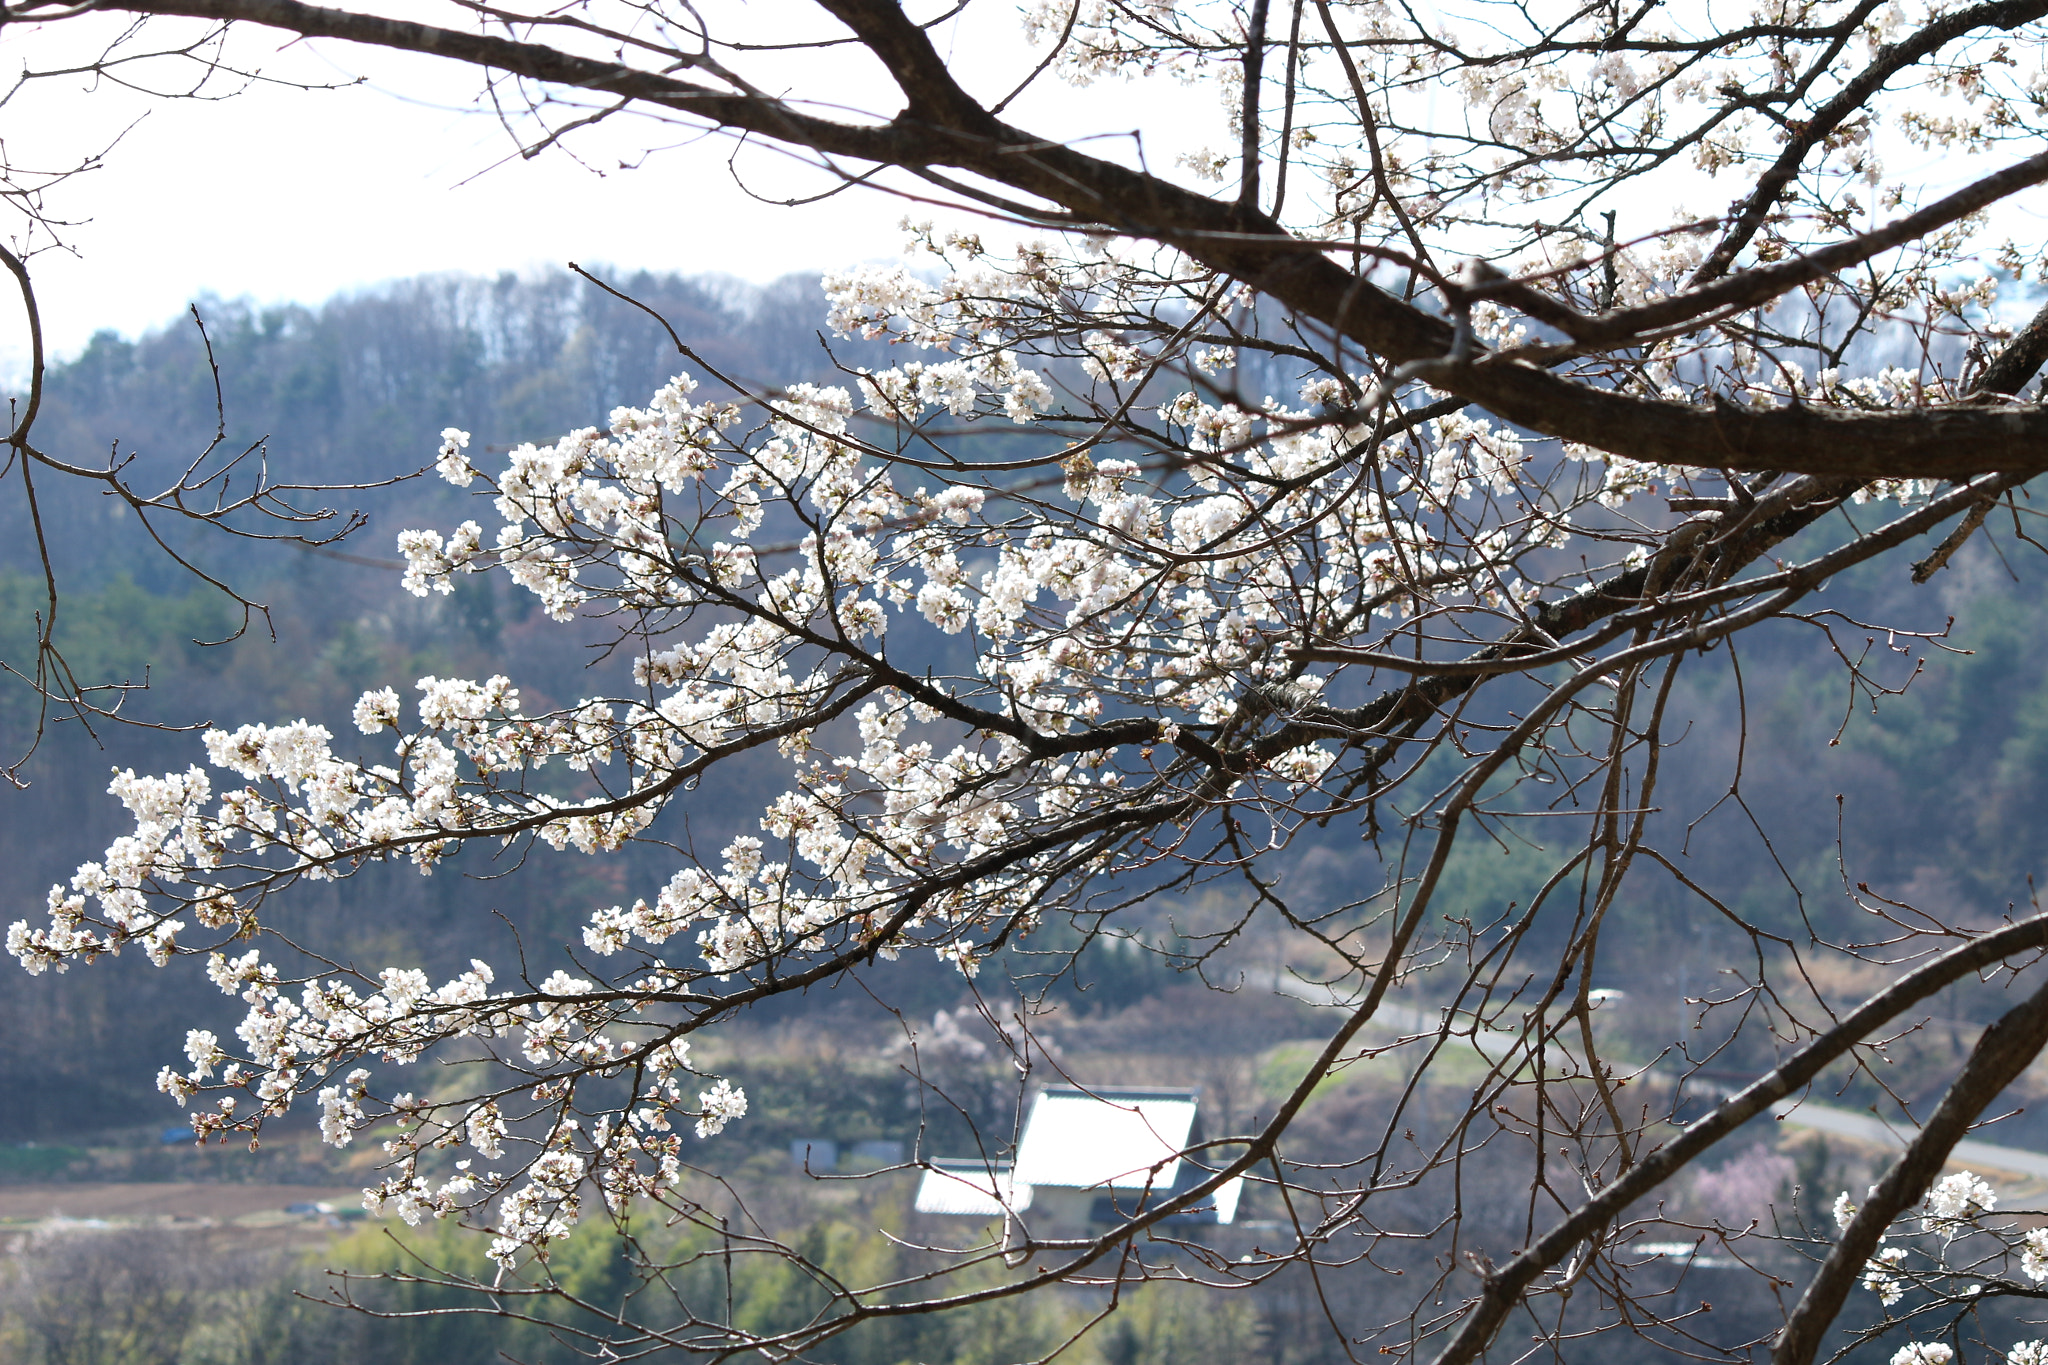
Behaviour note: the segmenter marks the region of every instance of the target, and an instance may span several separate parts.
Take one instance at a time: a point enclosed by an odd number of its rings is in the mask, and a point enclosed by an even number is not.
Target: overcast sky
[[[972,226],[973,218],[858,189],[803,208],[752,199],[726,168],[734,143],[633,120],[610,123],[574,137],[582,162],[558,151],[520,162],[504,129],[474,106],[483,78],[471,69],[337,43],[283,43],[275,31],[241,28],[235,56],[272,74],[305,83],[366,83],[328,91],[260,86],[215,102],[157,99],[78,76],[33,82],[0,105],[0,134],[9,164],[53,168],[109,146],[104,168],[56,187],[48,201],[69,251],[44,251],[32,261],[52,356],[73,355],[101,327],[132,334],[172,321],[195,295],[316,303],[340,291],[422,272],[534,270],[567,263],[725,274],[757,281],[897,256],[904,213]],[[1180,153],[1218,147],[1224,134],[1215,90],[1160,77],[1134,86],[1112,81],[1078,92],[1049,77],[1006,114],[1020,125],[1127,162],[1141,155],[1131,129],[1144,127],[1143,164],[1177,179]],[[973,92],[993,96],[1014,84],[1042,55],[1023,41],[1016,0],[977,0],[935,37]],[[889,116],[898,100],[865,53],[841,46],[824,52],[753,54],[748,73],[766,87]],[[53,25],[0,28],[0,72],[83,64],[120,28],[119,15],[88,15]],[[769,199],[819,191],[826,183],[758,143],[738,161],[739,178]],[[1900,145],[1888,149],[1889,174],[1932,194],[1987,167]],[[774,41],[815,10],[791,0],[699,0]],[[1643,186],[1650,217],[1664,220],[1676,194],[1709,213],[1727,192],[1679,167],[1663,195]],[[24,330],[11,295],[0,296],[0,381],[19,378],[25,357]],[[376,0],[377,11],[454,23],[437,0]],[[2025,237],[2039,237],[2038,207],[2017,202],[2000,207]],[[160,19],[146,30],[161,39],[181,32]],[[622,156],[646,163],[622,172]]]
[[[69,251],[45,251],[31,262],[53,357],[72,355],[100,327],[131,334],[171,321],[195,295],[316,302],[348,288],[427,271],[499,272],[579,263],[734,275],[755,281],[897,255],[904,213],[949,218],[879,193],[854,191],[806,208],[757,203],[725,168],[732,144],[716,138],[660,151],[638,170],[619,171],[618,158],[680,139],[679,129],[620,124],[574,142],[590,165],[556,152],[522,163],[494,118],[468,110],[481,79],[466,69],[336,44],[301,44],[278,57],[276,36],[249,30],[269,69],[302,80],[369,78],[358,88],[316,91],[261,86],[213,103],[150,99],[75,77],[37,82],[0,110],[10,162],[56,167],[112,143],[104,168],[56,188],[49,209],[76,222],[63,232]],[[0,33],[0,71],[52,63],[53,50],[85,57],[98,15],[39,31],[11,26]],[[1034,56],[1021,40],[1014,6],[1001,0],[973,11],[980,26],[953,39],[979,47],[974,64],[999,76]],[[1164,90],[1089,93],[1090,116],[1158,116],[1160,100],[1189,102],[1190,116],[1168,126],[1220,125],[1209,97],[1166,83]],[[771,198],[823,187],[815,177],[793,181],[785,159],[764,151],[741,162],[742,175]],[[1014,112],[1030,126],[1067,136],[1101,130],[1054,126],[1076,105],[1057,88]],[[18,319],[10,313],[0,363],[17,375],[24,355]],[[782,58],[795,89],[808,90],[801,59]],[[1147,159],[1158,169],[1182,149],[1152,146]],[[1093,148],[1115,154],[1113,137]]]

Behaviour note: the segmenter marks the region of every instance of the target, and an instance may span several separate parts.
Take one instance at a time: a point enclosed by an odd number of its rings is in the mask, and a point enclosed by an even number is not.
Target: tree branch
[[[1480,357],[1467,363],[1451,362],[1451,324],[1374,288],[1254,208],[1214,200],[1002,123],[958,91],[920,28],[863,0],[834,0],[833,12],[871,37],[913,106],[890,124],[857,126],[809,116],[778,100],[719,91],[624,65],[582,58],[548,47],[281,0],[110,0],[109,10],[259,23],[293,32],[437,55],[550,83],[618,95],[825,154],[907,167],[945,163],[1044,198],[1105,227],[1172,246],[1212,269],[1243,279],[1300,315],[1322,323],[1397,366],[1433,361],[1428,381],[1527,429],[1646,462],[1747,471],[1801,472],[1827,477],[1965,479],[1985,472],[2039,469],[2048,459],[2048,412],[2036,406],[1950,406],[1875,413],[1801,406],[1765,409],[1647,399],[1577,383],[1535,365]],[[30,21],[41,6],[30,5],[5,16]]]
[[[1466,1365],[1482,1352],[1536,1277],[1720,1140],[1779,1100],[1804,1087],[1875,1028],[1951,983],[2018,953],[2048,946],[2048,914],[2040,914],[1992,932],[1942,954],[1869,999],[1774,1070],[1750,1084],[1578,1208],[1522,1254],[1487,1278],[1486,1287],[1451,1341],[1436,1357],[1433,1365]],[[2048,985],[2021,1008],[2040,1012],[2025,1015],[2024,1027],[2048,1029]],[[2000,1066],[2012,1055],[2001,1043]]]
[[[1773,1350],[1773,1365],[1809,1365],[1825,1334],[1894,1218],[1921,1199],[1956,1144],[1964,1138],[1981,1112],[2032,1063],[2048,1040],[2048,983],[2044,983],[2033,995],[1992,1024],[1977,1041],[1958,1076],[1923,1129],[1880,1180],[1808,1286],[1780,1334]]]

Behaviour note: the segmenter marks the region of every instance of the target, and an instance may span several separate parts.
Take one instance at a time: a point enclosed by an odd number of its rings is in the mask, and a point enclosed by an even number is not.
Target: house
[[[921,1213],[987,1218],[1004,1216],[1005,1212],[1020,1213],[1032,1206],[1034,1192],[1031,1186],[1016,1186],[1011,1163],[974,1159],[936,1159],[927,1163],[915,1200],[915,1209]]]
[[[1181,1089],[1048,1087],[1035,1097],[1012,1164],[982,1160],[936,1160],[928,1163],[915,1201],[919,1212],[982,1217],[1019,1216],[1035,1236],[1083,1235],[1089,1226],[1121,1221],[1154,1201],[1199,1185],[1209,1172],[1181,1155],[1191,1142],[1199,1142],[1198,1091]],[[1168,1224],[1229,1224],[1235,1219],[1242,1177],[1231,1179],[1200,1206],[1168,1217]]]

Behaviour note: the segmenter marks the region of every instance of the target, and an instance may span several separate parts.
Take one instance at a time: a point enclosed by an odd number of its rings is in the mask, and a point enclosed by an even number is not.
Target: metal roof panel
[[[1038,1095],[1017,1152],[1015,1178],[1024,1184],[1086,1188],[1169,1188],[1180,1170],[1178,1154],[1186,1144],[1195,1119],[1197,1092],[1182,1090],[1052,1088]]]
[[[977,1159],[936,1159],[928,1162],[913,1203],[919,1213],[997,1218],[1006,1212],[1020,1212],[1030,1207],[1033,1191],[1029,1185],[1017,1185],[1009,1163],[990,1163]]]

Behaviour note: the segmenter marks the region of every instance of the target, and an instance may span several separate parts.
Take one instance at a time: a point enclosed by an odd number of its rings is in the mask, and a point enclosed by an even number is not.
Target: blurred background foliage
[[[730,1314],[751,1331],[768,1333],[800,1326],[826,1301],[823,1289],[786,1260],[765,1254],[723,1255],[716,1237],[678,1235],[657,1225],[626,1238],[592,1227],[561,1243],[545,1270],[512,1279],[494,1296],[427,1281],[421,1264],[488,1282],[495,1272],[476,1239],[439,1224],[396,1238],[382,1227],[361,1231],[313,1254],[225,1249],[218,1234],[158,1230],[50,1232],[0,1280],[0,1358],[26,1365],[465,1365],[576,1359],[588,1333],[603,1333],[607,1315],[648,1309],[642,1295],[660,1300],[667,1316]],[[1074,1291],[1001,1300],[959,1313],[876,1318],[832,1341],[823,1356],[845,1365],[994,1365],[1049,1355],[1082,1331],[1108,1304],[1109,1292]],[[1059,1357],[1089,1365],[1235,1365],[1247,1359],[1285,1357],[1247,1295],[1217,1296],[1163,1282],[1124,1292],[1111,1326],[1088,1333]],[[916,1271],[917,1254],[857,1218],[813,1221],[790,1240],[818,1266],[842,1282],[875,1283]],[[364,1311],[352,1312],[316,1300],[345,1293]],[[648,1265],[667,1266],[666,1285],[648,1285]],[[686,1352],[656,1348],[641,1358],[684,1360]]]
[[[1731,909],[1797,941],[1871,938],[1879,926],[1847,893],[1859,884],[1950,918],[1983,924],[2026,902],[2048,858],[2048,626],[2036,562],[1979,539],[1929,586],[1911,585],[1904,557],[1866,566],[1816,599],[1814,619],[1768,625],[1682,669],[1655,825],[1679,872]],[[928,955],[867,966],[833,986],[774,1003],[702,1040],[698,1057],[748,1086],[752,1113],[692,1157],[740,1193],[763,1226],[822,1251],[827,1264],[879,1274],[915,1255],[875,1230],[901,1224],[908,1177],[812,1182],[790,1167],[790,1144],[897,1142],[911,1155],[1001,1149],[1032,1085],[1068,1074],[1099,1083],[1197,1085],[1215,1132],[1255,1120],[1326,1034],[1329,993],[1274,994],[1276,974],[1316,975],[1257,920],[1237,935],[1227,971],[1197,959],[1251,900],[1243,884],[1217,882],[1119,910],[1115,938],[1087,939],[1093,920],[1051,923],[970,986]],[[132,456],[136,473],[183,465],[224,429],[220,460],[260,445],[276,479],[379,484],[428,462],[444,425],[473,431],[473,451],[550,438],[646,398],[683,364],[653,320],[567,275],[407,280],[308,309],[201,300],[223,399],[191,319],[133,341],[108,334],[52,373],[38,436],[53,455],[82,462]],[[369,524],[332,553],[163,528],[172,545],[271,612],[244,625],[240,608],[167,562],[116,503],[74,487],[44,501],[62,597],[56,638],[81,681],[140,684],[125,712],[159,726],[314,718],[349,742],[348,708],[359,691],[429,675],[509,673],[532,705],[567,704],[617,683],[594,634],[549,624],[494,578],[421,602],[399,591],[392,536],[469,515],[459,493],[429,478],[337,496]],[[545,1326],[480,1315],[382,1320],[319,1307],[323,1265],[375,1272],[413,1264],[380,1227],[312,1255],[231,1248],[218,1233],[161,1229],[120,1242],[78,1231],[1,1256],[0,1359],[34,1365],[257,1365],[571,1359]],[[152,1084],[188,1027],[229,1031],[239,1013],[198,975],[125,959],[61,977],[0,973],[0,1180],[178,1179],[349,1183],[377,1153],[322,1149],[303,1115],[279,1125],[256,1154],[160,1142],[178,1118]],[[300,887],[293,910],[342,961],[446,967],[576,944],[588,910],[652,892],[671,872],[659,848],[596,860],[537,849],[520,866],[464,859],[432,878],[373,868],[336,887]],[[1600,984],[1625,994],[1602,1019],[1607,1047],[1669,1085],[1673,1035],[1730,1076],[1768,1064],[1770,1038],[1692,1033],[1690,997],[1739,992],[1754,945],[1668,871],[1644,863],[1607,921]],[[123,830],[109,768],[180,769],[203,757],[189,730],[86,728],[52,716],[21,791],[0,791],[0,885],[13,920]],[[663,312],[712,365],[747,382],[846,381],[843,366],[889,364],[877,346],[822,339],[813,280],[755,288],[718,280],[643,275],[619,283]],[[1241,1297],[1147,1287],[1063,1358],[1104,1363],[1314,1360],[1328,1332],[1294,1329],[1325,1311],[1314,1286],[1284,1280]],[[1104,1305],[1077,1290],[942,1319],[876,1322],[833,1344],[832,1361],[1000,1362],[1048,1350]],[[1810,1193],[1863,1179],[1869,1155],[1775,1131],[1744,1137],[1692,1198],[1702,1212],[1816,1217]],[[1471,840],[1453,862],[1442,904],[1496,933],[1517,922],[1560,854],[1559,822],[1508,819]],[[1385,871],[1355,823],[1305,831],[1273,873],[1272,893],[1309,911],[1368,901]],[[1332,1078],[1302,1118],[1290,1153],[1306,1161],[1349,1159],[1403,1091],[1402,1061],[1392,1054]],[[1988,993],[1955,990],[1892,1049],[1891,1089],[1910,1104],[1931,1094],[1999,1004]],[[19,507],[0,504],[0,661],[29,660],[46,589]],[[767,753],[681,803],[668,833],[716,848],[781,788]],[[591,1226],[567,1245],[551,1270],[575,1295],[602,1306],[638,1284],[615,1238]],[[814,1306],[786,1265],[740,1257],[728,1287],[749,1326],[786,1322]],[[1456,1118],[1484,1065],[1446,1066],[1402,1116],[1421,1135]],[[1435,1209],[1392,1200],[1386,1222],[1409,1239],[1374,1255],[1426,1271]],[[0,747],[25,748],[40,714],[26,686],[0,676]],[[364,1302],[403,1315],[441,1304],[454,1290],[369,1283]],[[1565,885],[1529,931],[1531,952],[1567,933],[1581,887]],[[479,1244],[444,1227],[423,1230],[430,1258],[481,1271]],[[1480,1164],[1471,1175],[1512,1222],[1524,1173]],[[2048,1149],[2048,1104],[2001,1124],[1992,1140]],[[1048,1006],[1021,1064],[1003,1048],[1026,994]],[[1843,1001],[1869,991],[1883,976],[1834,964],[1813,979]],[[1895,696],[1852,695],[1840,657],[1860,659]],[[150,1305],[154,1336],[81,1293]],[[1834,1104],[1895,1104],[1868,1081],[1848,1080]],[[682,1277],[689,1294],[725,1294],[708,1259]],[[36,1325],[90,1310],[102,1325],[69,1337]],[[2048,1077],[2029,1076],[2013,1102],[2048,1097]],[[1247,1219],[1280,1217],[1252,1192]]]

